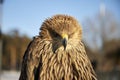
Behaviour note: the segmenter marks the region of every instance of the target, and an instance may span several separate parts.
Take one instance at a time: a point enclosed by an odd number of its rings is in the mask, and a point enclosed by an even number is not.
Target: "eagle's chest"
[[[42,55],[42,65],[40,69],[39,76],[40,79],[42,80],[46,79],[44,80],[63,80],[61,79],[66,80],[72,80],[74,76],[75,77],[76,75],[76,79],[77,78],[79,74],[78,75],[79,71],[79,66],[78,68],[79,64],[78,65],[79,61],[77,63],[77,55],[75,56],[73,56],[69,53],[61,52],[57,52],[59,53],[53,53],[55,54],[50,53],[45,55]]]
[[[40,61],[41,65],[39,71],[39,80],[83,80],[85,77],[85,80],[92,80],[92,76],[94,74],[91,74],[91,66],[88,58],[84,52],[83,50],[83,52],[77,49],[74,49],[70,51],[66,51],[66,52],[62,50],[60,50],[58,49],[54,54],[50,48],[46,48],[46,46],[44,50],[47,50],[42,52],[45,52],[41,54],[41,59]],[[90,78],[91,78],[91,79],[87,79]]]

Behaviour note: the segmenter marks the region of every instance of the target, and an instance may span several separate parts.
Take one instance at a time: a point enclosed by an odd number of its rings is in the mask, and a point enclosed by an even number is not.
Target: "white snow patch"
[[[16,71],[2,71],[2,73],[0,75],[0,80],[18,80],[20,75],[20,72]]]

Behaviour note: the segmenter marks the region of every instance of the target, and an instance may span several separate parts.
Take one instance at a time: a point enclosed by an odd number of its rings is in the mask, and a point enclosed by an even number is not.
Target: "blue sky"
[[[112,12],[119,21],[120,21],[120,1],[118,0],[5,0],[4,4],[3,5],[3,24],[2,29],[4,33],[8,33],[10,30],[17,29],[19,30],[20,34],[25,34],[29,36],[30,37],[34,37],[32,36],[38,35],[39,31],[39,29],[43,21],[47,18],[53,16],[51,15],[60,14],[67,14],[73,16],[82,24],[83,21],[88,17],[90,17],[96,15],[100,10],[100,4],[103,3],[105,4],[106,8],[107,9]]]

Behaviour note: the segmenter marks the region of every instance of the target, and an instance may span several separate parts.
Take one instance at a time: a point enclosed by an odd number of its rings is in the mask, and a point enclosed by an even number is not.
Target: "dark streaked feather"
[[[85,51],[83,43],[81,42],[82,34],[82,30],[77,21],[72,17],[64,15],[57,15],[47,20],[46,20],[43,24],[41,28],[40,36],[34,38],[29,45],[24,55],[22,64],[21,73],[19,80],[97,80],[96,77],[95,73],[91,65],[90,61],[87,56]],[[70,35],[70,36],[66,50],[65,51],[61,45],[61,37],[60,37],[62,32],[64,32]],[[56,35],[59,35],[59,37],[56,37]]]

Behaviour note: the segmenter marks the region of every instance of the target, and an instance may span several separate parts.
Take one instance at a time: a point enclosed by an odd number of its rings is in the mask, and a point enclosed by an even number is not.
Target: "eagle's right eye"
[[[49,31],[52,38],[57,38],[62,37],[60,35],[53,30],[50,29]]]
[[[55,38],[56,37],[57,39],[57,37],[61,37],[60,36],[58,33],[54,32],[53,34]]]

